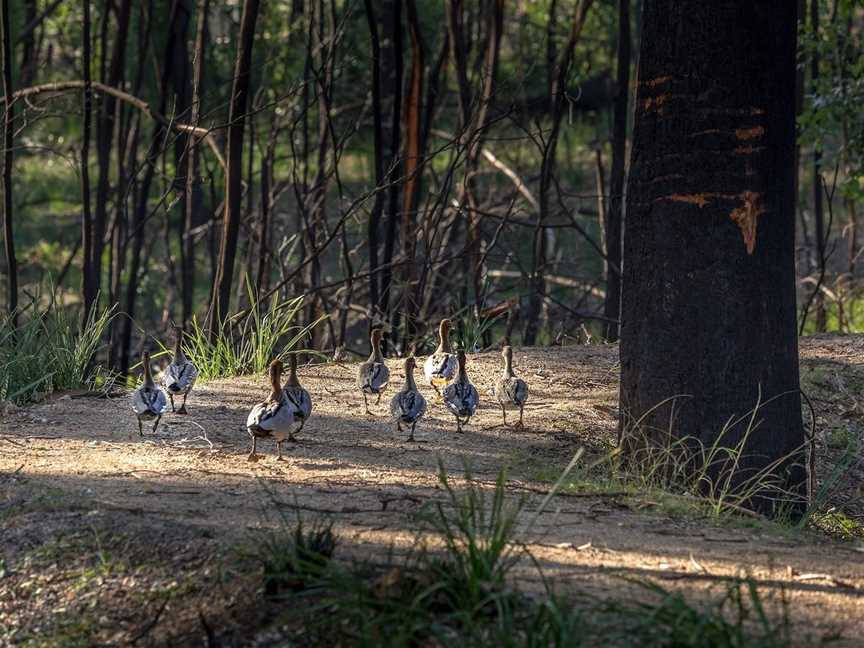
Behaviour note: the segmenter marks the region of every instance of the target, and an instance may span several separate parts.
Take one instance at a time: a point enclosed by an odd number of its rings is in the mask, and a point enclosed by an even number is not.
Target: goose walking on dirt
[[[501,377],[495,386],[494,393],[501,407],[504,425],[507,426],[506,415],[506,408],[511,407],[519,407],[519,421],[517,427],[523,427],[523,410],[528,397],[528,387],[525,381],[517,377],[513,371],[512,360],[513,353],[511,346],[503,346],[502,353],[504,361],[504,369]]]
[[[176,331],[176,339],[173,357],[172,361],[164,371],[162,381],[171,403],[172,412],[175,411],[174,396],[182,396],[183,400],[177,414],[187,414],[186,405],[186,400],[194,385],[199,372],[194,364],[186,357],[182,349],[183,335],[183,329],[178,327]]]
[[[167,411],[168,403],[165,393],[157,387],[152,378],[149,353],[145,351],[142,355],[143,377],[143,384],[132,393],[132,408],[138,420],[139,436],[143,436],[143,422],[155,419],[152,431],[155,433],[162,416]]]
[[[247,429],[252,441],[252,448],[247,460],[252,461],[257,459],[257,438],[274,438],[277,448],[277,461],[283,460],[281,446],[284,441],[294,441],[293,432],[295,423],[294,410],[285,391],[281,387],[280,381],[283,368],[282,361],[275,360],[270,365],[269,374],[271,386],[271,392],[266,400],[255,405],[250,412],[247,418]]]
[[[368,405],[368,395],[377,395],[376,406],[380,401],[381,395],[386,388],[389,381],[389,370],[385,363],[381,348],[382,330],[378,328],[372,330],[370,339],[372,348],[371,353],[367,361],[361,364],[358,368],[356,383],[358,388],[363,395],[365,411],[366,414],[372,414]]]
[[[467,424],[476,411],[479,401],[478,392],[468,379],[466,369],[466,356],[464,351],[460,350],[457,357],[458,367],[457,379],[443,390],[443,399],[446,405],[455,416],[457,423],[457,432],[463,432],[462,426]]]
[[[424,373],[427,383],[434,388],[439,397],[441,396],[440,388],[446,385],[453,379],[457,372],[457,358],[452,352],[450,344],[449,335],[452,325],[451,319],[442,319],[439,326],[439,344],[434,353],[427,358],[424,364]]]
[[[418,390],[413,376],[416,363],[414,356],[407,357],[404,364],[405,378],[405,383],[402,389],[392,398],[390,407],[392,416],[396,423],[398,432],[403,432],[403,425],[410,425],[410,433],[407,441],[414,441],[414,434],[417,423],[424,414],[426,409],[426,400]]]
[[[297,353],[291,353],[289,363],[289,376],[284,389],[290,404],[293,409],[295,423],[300,423],[295,432],[300,432],[311,415],[312,407],[312,401],[309,393],[300,383],[297,376]]]

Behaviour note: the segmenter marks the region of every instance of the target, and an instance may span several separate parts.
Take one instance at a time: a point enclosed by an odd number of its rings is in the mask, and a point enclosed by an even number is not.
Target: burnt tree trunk
[[[735,485],[778,462],[770,471],[787,493],[802,498],[806,493],[796,328],[794,251],[794,195],[796,3],[754,2],[717,3],[712,0],[645,0],[632,153],[628,185],[622,299],[620,436],[625,457],[632,458],[642,448],[666,444],[670,435],[711,445],[731,417],[746,417],[723,435],[722,446],[733,447],[745,437],[748,413],[762,402],[731,482]],[[778,489],[765,489],[748,504],[766,511],[776,509]]]
[[[814,145],[813,156],[812,177],[813,189],[814,229],[816,249],[816,271],[818,278],[814,289],[813,304],[815,311],[815,322],[816,332],[825,332],[827,327],[827,316],[824,295],[821,290],[824,281],[826,269],[826,238],[823,195],[822,172],[822,154],[819,143]],[[820,59],[818,48],[814,48],[811,58],[811,84],[817,92],[820,73]],[[812,38],[819,40],[819,0],[811,0],[810,11]]]
[[[107,219],[110,185],[110,172],[111,152],[117,108],[116,99],[110,95],[105,95],[100,98],[99,110],[96,123],[96,147],[98,172],[96,190],[94,230],[91,243],[94,249],[85,252],[92,260],[97,291],[101,286],[101,263]],[[124,74],[126,46],[131,10],[131,0],[123,0],[118,12],[116,37],[107,76],[102,76],[102,81],[111,87],[121,87],[121,81]],[[103,52],[107,51],[107,37],[102,40]],[[119,263],[120,259],[114,259],[114,263]],[[111,297],[116,297],[112,290]]]
[[[84,86],[83,95],[83,115],[81,162],[82,220],[82,240],[83,258],[82,267],[83,317],[85,322],[97,300],[99,279],[96,269],[95,251],[96,247],[96,234],[90,206],[89,151],[90,144],[93,96],[91,81],[91,23],[90,0],[85,0],[83,5],[82,48],[82,65]]]
[[[393,264],[398,232],[400,184],[403,174],[404,164],[400,157],[401,143],[401,119],[404,61],[403,43],[402,6],[401,0],[385,3],[385,13],[388,17],[385,26],[385,38],[389,45],[384,49],[385,79],[391,80],[390,93],[392,100],[391,122],[389,131],[390,141],[389,167],[386,176],[388,186],[386,210],[387,214],[384,243],[383,270],[381,276],[380,302],[379,309],[383,320],[387,322],[391,314],[391,295],[393,287]],[[387,342],[398,343],[398,332],[393,330],[385,344],[385,351]]]
[[[172,9],[170,28],[173,32],[171,56],[171,81],[173,89],[173,112],[187,122],[191,116],[192,86],[193,64],[187,43],[192,16],[191,4],[185,0],[176,0]],[[192,136],[184,133],[179,133],[174,141],[174,188],[178,199],[176,222],[176,233],[179,252],[180,268],[181,318],[184,323],[190,315],[185,307],[192,302],[192,296],[188,294],[194,287],[187,282],[190,264],[187,260],[186,230],[189,194],[187,190],[189,186],[187,175],[189,170],[188,157],[194,140]],[[172,214],[165,214],[170,228],[175,219]],[[165,251],[170,259],[170,247]]]
[[[612,137],[612,154],[608,208],[605,221],[606,259],[606,291],[604,305],[604,316],[610,320],[619,320],[621,291],[621,279],[620,274],[621,260],[622,222],[624,205],[625,167],[631,43],[630,24],[630,0],[619,0],[618,23],[616,94],[614,101]],[[607,320],[604,336],[609,341],[618,340],[619,324]]]
[[[236,58],[229,114],[227,167],[226,172],[226,189],[223,231],[218,268],[213,291],[213,303],[211,307],[210,332],[215,334],[223,323],[229,311],[232,280],[238,242],[240,221],[242,214],[242,154],[245,117],[250,81],[250,71],[255,28],[259,7],[259,0],[245,0],[241,20],[241,31]]]
[[[195,260],[194,238],[192,232],[196,227],[204,222],[203,201],[200,172],[200,152],[198,140],[191,136],[188,151],[185,193],[185,221],[183,241],[182,270],[183,299],[182,314],[184,324],[190,321],[194,312]],[[199,0],[195,43],[194,47],[192,89],[190,119],[191,125],[199,126],[201,114],[201,98],[203,90],[205,48],[207,41],[207,22],[209,10],[209,0]]]
[[[406,3],[408,31],[410,38],[412,58],[408,84],[408,90],[403,113],[405,136],[404,172],[405,178],[402,213],[403,266],[401,275],[402,295],[400,307],[394,310],[393,321],[394,329],[398,329],[400,317],[404,317],[403,348],[407,350],[414,340],[416,329],[417,303],[414,298],[416,240],[419,198],[421,189],[422,165],[422,114],[423,110],[422,97],[424,82],[425,50],[415,1],[410,0]]]
[[[378,256],[380,223],[384,200],[383,189],[384,177],[383,122],[381,100],[381,82],[380,78],[381,58],[377,21],[371,0],[364,0],[364,6],[369,28],[372,57],[371,65],[372,69],[372,108],[374,149],[373,154],[376,192],[367,227],[367,233],[369,256],[369,318],[368,327],[370,332],[375,322],[379,304]]]
[[[12,77],[11,42],[9,8],[9,0],[2,0],[0,7],[0,25],[2,31],[3,66],[2,71],[4,95],[6,99],[4,105],[3,176],[3,225],[7,271],[7,308],[14,324],[16,320],[17,302],[17,287],[18,275],[13,233],[12,190],[13,139],[14,131],[14,103],[11,99],[13,94]]]

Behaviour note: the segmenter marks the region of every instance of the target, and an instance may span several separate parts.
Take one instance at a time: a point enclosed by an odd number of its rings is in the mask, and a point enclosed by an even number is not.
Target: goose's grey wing
[[[312,408],[312,401],[308,391],[301,387],[289,387],[285,389],[286,395],[294,411],[295,417],[304,420],[308,419],[311,414]]]
[[[388,367],[383,363],[375,363],[372,374],[370,377],[370,382],[371,386],[376,393],[384,390],[388,386],[390,374]]]
[[[391,402],[391,413],[393,417],[404,422],[412,423],[422,417],[425,412],[426,406],[425,398],[418,391],[403,391],[396,395]]]
[[[479,395],[477,390],[472,384],[468,384],[466,387],[464,399],[464,411],[468,411],[468,415],[474,415],[479,404]]]
[[[255,405],[250,411],[247,417],[246,426],[251,429],[259,427],[259,423],[266,413],[269,402],[262,402]]]
[[[501,393],[498,399],[503,403],[508,404],[513,404],[519,406],[523,405],[527,400],[528,393],[527,384],[522,380],[518,378],[511,378],[501,381]]]
[[[183,363],[173,363],[169,365],[163,375],[163,384],[165,388],[173,393],[184,393],[190,391],[198,375],[197,369],[193,363],[189,362]]]
[[[385,389],[389,381],[389,370],[385,363],[371,362],[367,362],[362,365],[358,375],[358,387],[366,393],[373,393],[377,394]]]
[[[132,407],[133,411],[137,416],[149,412],[149,405],[147,400],[145,399],[141,389],[136,389],[132,395]]]
[[[520,379],[516,379],[513,391],[511,396],[514,402],[520,406],[527,402],[528,394],[528,387],[526,382]]]
[[[462,399],[463,401],[462,385],[458,383],[452,383],[445,388],[442,393],[442,396],[446,406],[455,414],[460,414],[463,408]]]
[[[456,358],[453,354],[447,353],[434,353],[428,357],[424,363],[424,374],[428,382],[447,380],[451,380],[456,373],[458,363]]]
[[[162,415],[168,410],[168,400],[166,394],[160,389],[156,389],[152,391],[151,409],[155,414]]]
[[[252,410],[247,418],[247,428],[262,430],[273,433],[286,432],[290,430],[294,422],[294,412],[292,407],[287,403],[279,401],[266,401],[255,406]]]
[[[164,392],[161,389],[141,387],[133,393],[132,402],[133,411],[138,415],[162,415],[167,411],[168,405],[168,401]]]

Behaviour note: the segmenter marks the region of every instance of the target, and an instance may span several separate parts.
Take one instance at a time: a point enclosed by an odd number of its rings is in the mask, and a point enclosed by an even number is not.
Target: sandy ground
[[[531,385],[524,431],[500,427],[500,412],[487,395],[500,370],[498,353],[473,355],[468,371],[485,401],[464,434],[455,435],[455,422],[434,399],[413,444],[396,432],[386,415],[390,396],[401,382],[401,363],[394,360],[390,391],[370,417],[362,414],[362,400],[353,388],[355,364],[303,367],[299,376],[314,398],[313,416],[297,444],[286,448],[286,461],[276,462],[273,442],[259,443],[264,459],[248,463],[249,440],[243,423],[250,406],[267,394],[266,378],[250,378],[200,383],[188,402],[190,416],[167,415],[157,432],[140,438],[127,399],[62,398],[6,413],[0,431],[0,642],[41,644],[38,637],[96,637],[106,645],[160,643],[199,645],[210,629],[234,628],[246,638],[254,621],[257,582],[235,558],[236,548],[249,543],[250,529],[276,524],[279,515],[332,518],[342,540],[342,553],[366,558],[411,545],[417,527],[411,516],[425,503],[443,497],[436,478],[439,460],[458,485],[467,464],[480,482],[491,485],[502,466],[508,466],[510,492],[527,498],[525,525],[549,486],[538,478],[563,468],[581,445],[595,452],[611,447],[617,414],[617,347],[582,347],[516,350],[516,369]],[[574,493],[559,496],[520,537],[560,587],[612,593],[622,588],[622,574],[649,577],[700,596],[731,576],[747,573],[758,579],[768,599],[779,601],[784,594],[803,636],[816,642],[837,637],[852,646],[864,634],[864,544],[859,540],[840,541],[815,532],[783,533],[766,524],[722,524],[675,513],[651,499]],[[856,398],[864,384],[864,338],[836,337],[802,340],[802,379],[813,386],[820,423],[820,454],[829,462],[837,430],[862,440],[864,413]],[[843,487],[842,505],[855,515],[864,482],[860,461]]]

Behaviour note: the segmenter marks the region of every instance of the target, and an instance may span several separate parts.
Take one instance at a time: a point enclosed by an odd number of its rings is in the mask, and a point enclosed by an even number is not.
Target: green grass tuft
[[[92,364],[92,360],[114,315],[114,307],[92,312],[83,327],[75,310],[62,307],[52,300],[42,307],[37,296],[18,312],[18,325],[14,327],[11,316],[0,320],[0,401],[23,403],[33,400],[37,394],[84,387],[93,388],[108,376],[101,368]]]
[[[265,373],[273,358],[285,359],[287,355],[325,316],[306,326],[300,326],[294,323],[303,305],[303,297],[283,301],[279,300],[278,295],[274,295],[269,304],[261,303],[255,295],[247,278],[247,287],[251,313],[246,317],[236,316],[228,321],[212,340],[207,328],[194,316],[185,339],[184,352],[199,370],[201,379],[227,378],[243,375]]]
[[[296,527],[279,526],[270,540],[260,545],[265,582],[275,574],[292,578],[273,603],[284,608],[276,614],[276,625],[309,645],[382,646],[493,646],[529,648],[599,646],[666,646],[724,648],[774,647],[788,645],[789,624],[784,597],[781,615],[769,614],[754,580],[732,579],[723,582],[719,589],[702,595],[706,602],[696,603],[647,579],[620,579],[627,594],[602,599],[584,591],[569,591],[566,596],[556,593],[516,534],[532,530],[518,523],[526,501],[507,497],[503,470],[491,490],[473,480],[468,470],[464,486],[457,489],[440,466],[439,477],[443,498],[429,503],[418,517],[422,524],[412,547],[399,557],[392,548],[384,560],[360,562],[332,560],[329,550],[324,561],[294,559],[300,547],[316,547],[324,528],[327,548],[337,547],[330,526],[314,525],[318,533],[307,532],[299,518]],[[541,595],[520,590],[514,569],[520,561],[528,567],[533,563],[546,590]],[[299,577],[305,587],[291,586]],[[558,479],[552,493],[565,481]]]

